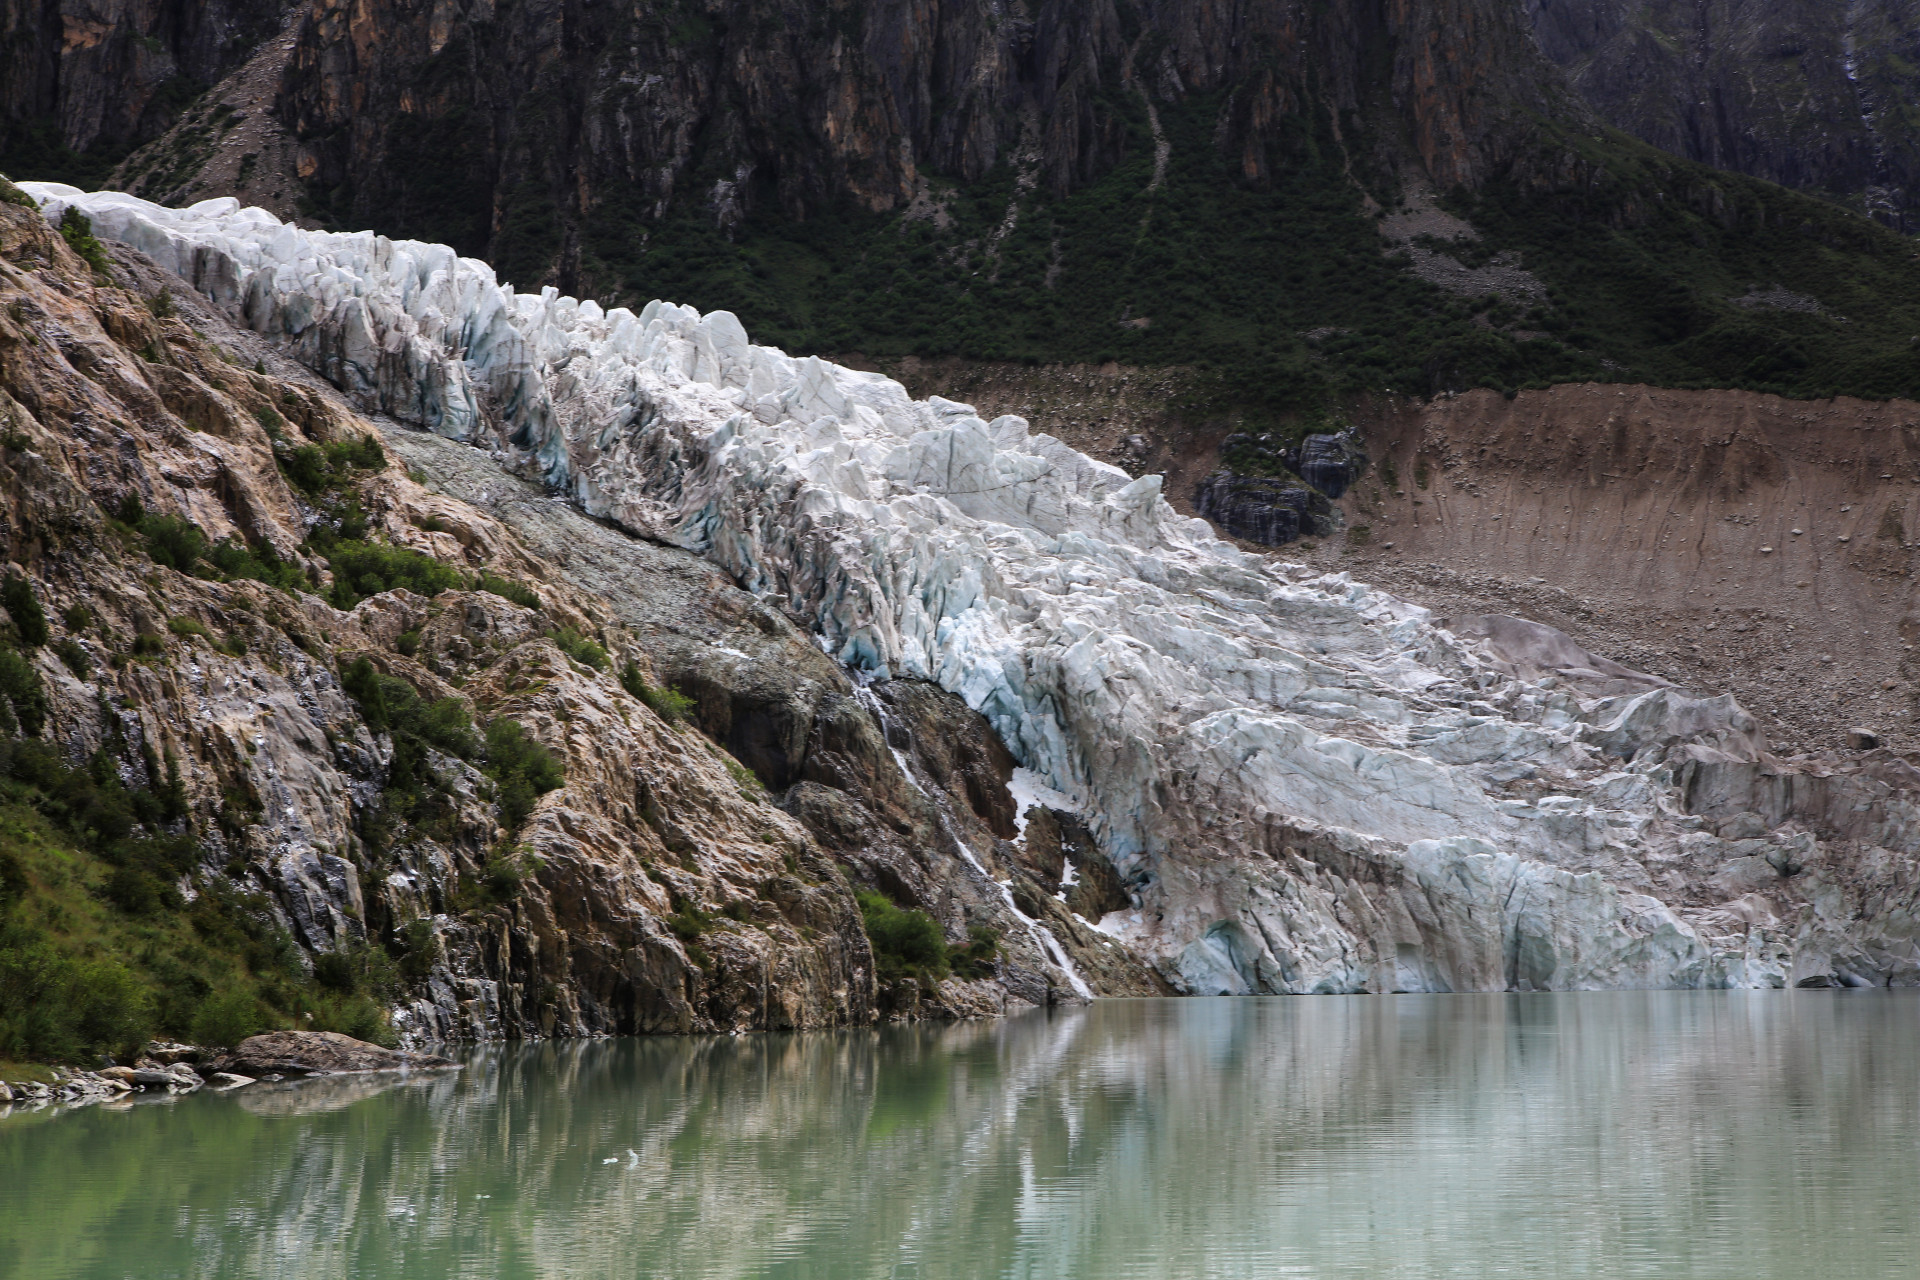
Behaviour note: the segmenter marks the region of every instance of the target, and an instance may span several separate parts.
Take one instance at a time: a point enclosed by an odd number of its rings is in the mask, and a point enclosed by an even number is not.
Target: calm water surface
[[[0,1274],[9,1277],[748,1277],[1261,1277],[1893,1277],[1920,1273],[1920,994],[1815,991],[1115,1001],[988,1024],[768,1037],[632,1040],[484,1052],[440,1078],[332,1080],[0,1121]]]

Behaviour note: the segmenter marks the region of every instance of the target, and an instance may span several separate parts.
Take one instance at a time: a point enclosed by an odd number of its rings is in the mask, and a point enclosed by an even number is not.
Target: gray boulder
[[[209,1074],[225,1073],[256,1078],[267,1076],[327,1075],[360,1072],[456,1067],[450,1059],[427,1054],[387,1049],[337,1033],[281,1031],[251,1037],[211,1062]]]

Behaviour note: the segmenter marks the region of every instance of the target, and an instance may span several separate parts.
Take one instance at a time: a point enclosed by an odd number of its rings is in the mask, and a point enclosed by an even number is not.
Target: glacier
[[[698,553],[814,631],[826,649],[865,678],[918,677],[957,693],[991,722],[1022,767],[1025,790],[1077,808],[1131,889],[1133,905],[1096,924],[1153,961],[1178,990],[1205,994],[1784,985],[1845,949],[1842,903],[1755,883],[1697,889],[1730,859],[1761,857],[1689,810],[1689,792],[1706,768],[1728,788],[1768,760],[1756,723],[1729,698],[1700,698],[1581,653],[1556,634],[1509,618],[1450,631],[1422,609],[1364,584],[1239,550],[1166,503],[1158,476],[1132,477],[1006,415],[986,422],[964,403],[912,399],[897,381],[753,343],[735,316],[656,301],[638,311],[501,284],[490,267],[439,245],[300,229],[226,198],[171,210],[122,194],[22,182],[52,220],[75,205],[102,236],[137,248],[372,411],[500,453],[594,515]],[[1920,962],[1910,937],[1887,942],[1855,967],[1912,981]],[[1768,847],[1803,838],[1788,822]]]

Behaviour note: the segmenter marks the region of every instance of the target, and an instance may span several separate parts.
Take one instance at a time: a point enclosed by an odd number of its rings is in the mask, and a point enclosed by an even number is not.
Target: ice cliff
[[[1422,610],[1364,585],[1240,552],[1164,502],[1158,476],[1133,478],[1007,416],[984,422],[962,403],[914,400],[893,380],[752,344],[734,315],[653,302],[639,312],[500,285],[490,268],[437,245],[301,230],[225,199],[172,211],[123,195],[25,183],[51,218],[77,204],[100,233],[139,248],[374,411],[517,457],[591,513],[699,553],[816,633],[822,646],[856,672],[931,679],[985,714],[1035,782],[1070,798],[1126,880],[1135,905],[1096,922],[1193,993],[1778,985],[1830,968],[1910,981],[1917,970],[1910,930],[1879,928],[1870,946],[1845,933],[1840,904],[1784,882],[1812,839],[1788,827],[1725,840],[1699,815],[1702,781],[1732,791],[1769,766],[1754,722],[1729,698],[1701,699],[1585,655],[1545,628],[1500,618],[1443,630]]]

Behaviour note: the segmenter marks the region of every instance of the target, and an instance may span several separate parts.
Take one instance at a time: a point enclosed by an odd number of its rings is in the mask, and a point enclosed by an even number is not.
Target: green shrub
[[[489,723],[486,734],[486,763],[483,770],[495,781],[502,826],[510,832],[517,831],[530,815],[538,796],[561,786],[564,781],[564,768],[544,746],[528,735],[519,723],[502,717]]]
[[[481,574],[474,584],[475,589],[501,597],[525,608],[537,609],[541,606],[539,598],[527,585],[490,574]]]
[[[29,209],[37,210],[39,206],[34,199],[2,175],[0,175],[0,203],[10,204]]]
[[[44,725],[48,709],[47,697],[38,672],[24,655],[12,648],[0,647],[0,732],[12,733],[16,728],[30,737],[38,737]]]
[[[68,607],[63,613],[63,623],[70,632],[79,633],[91,629],[94,624],[94,617],[91,610],[85,604],[77,603]]]
[[[461,701],[452,697],[425,702],[406,680],[380,674],[367,657],[360,656],[342,670],[342,687],[359,704],[368,726],[377,732],[392,730],[397,736],[412,737],[456,756],[469,757],[476,752],[471,719]]]
[[[313,963],[313,979],[323,989],[345,995],[365,995],[381,1001],[390,1000],[399,988],[398,970],[392,957],[382,948],[362,942],[349,944],[315,956]]]
[[[177,314],[177,309],[169,286],[163,285],[159,291],[147,299],[146,304],[151,315],[158,319],[171,318]]]
[[[703,910],[691,901],[675,895],[673,901],[674,911],[664,920],[670,931],[683,943],[692,944],[714,928],[715,920],[712,914]]]
[[[948,976],[952,965],[940,925],[920,910],[901,908],[877,892],[861,890],[856,895],[873,953],[878,976],[888,980],[911,976],[934,980]]]
[[[495,850],[486,861],[481,887],[485,897],[491,904],[502,904],[513,901],[523,891],[525,884],[537,871],[538,862],[520,847],[508,847]]]
[[[424,700],[406,680],[380,674],[364,654],[341,668],[342,689],[356,702],[370,730],[390,733],[393,748],[385,785],[377,806],[362,815],[362,834],[376,850],[385,848],[397,823],[412,823],[434,831],[453,813],[447,780],[429,765],[429,747],[463,758],[472,758],[479,750],[469,714],[459,699]]]
[[[335,578],[328,600],[337,608],[348,611],[363,599],[390,590],[403,588],[423,596],[433,597],[443,591],[461,587],[466,579],[459,571],[431,557],[410,549],[342,538],[325,547],[325,555]]]
[[[430,919],[418,918],[408,923],[400,933],[405,950],[398,963],[400,973],[406,978],[416,980],[426,978],[443,957],[444,949]]]
[[[46,643],[50,634],[46,616],[34,593],[30,580],[23,575],[9,574],[0,586],[0,598],[13,625],[19,642],[28,649],[36,648]]]
[[[76,207],[69,206],[63,214],[59,226],[60,233],[71,249],[87,263],[99,276],[108,277],[111,273],[111,264],[101,243],[93,234],[90,219]]]
[[[980,979],[994,976],[1001,953],[1000,938],[996,931],[984,926],[975,925],[969,928],[969,942],[963,947],[949,949],[949,958],[954,974],[964,979]]]
[[[197,637],[211,641],[211,633],[205,625],[198,620],[190,617],[173,617],[168,620],[168,628],[174,635]]]
[[[200,576],[215,576],[224,580],[256,580],[287,591],[301,590],[310,585],[307,575],[293,562],[283,559],[270,543],[263,541],[253,547],[233,537],[214,545],[203,554],[203,564],[211,567],[214,573]]]
[[[86,651],[77,641],[70,637],[64,637],[53,645],[54,652],[73,675],[80,680],[87,680],[91,671],[91,661]]]
[[[0,1058],[75,1060],[102,1049],[129,1057],[148,1036],[155,1020],[151,992],[122,965],[110,959],[86,959],[58,946],[42,933],[14,920],[0,926]]]
[[[548,632],[548,637],[571,658],[597,671],[605,671],[609,664],[608,654],[601,645],[571,627]]]
[[[210,993],[196,1012],[190,1025],[192,1042],[203,1046],[230,1047],[266,1029],[267,1022],[263,1015],[258,997],[248,988],[239,986]]]
[[[292,485],[311,498],[320,498],[337,491],[354,480],[357,472],[384,468],[387,457],[378,439],[370,434],[347,441],[294,446],[283,440],[276,440],[274,449],[276,460],[283,474]],[[258,416],[270,435],[279,435],[280,416],[269,409]]]
[[[210,548],[204,533],[193,523],[180,517],[167,515],[141,515],[136,517],[138,529],[144,539],[147,555],[157,563],[183,573],[193,573]]]
[[[154,632],[141,632],[136,635],[132,647],[133,654],[137,657],[158,655],[164,651],[165,642],[163,637]]]
[[[660,718],[670,724],[676,724],[691,719],[697,704],[693,698],[676,688],[668,687],[655,689],[647,683],[637,664],[627,663],[620,672],[620,683],[627,692],[645,704]]]

